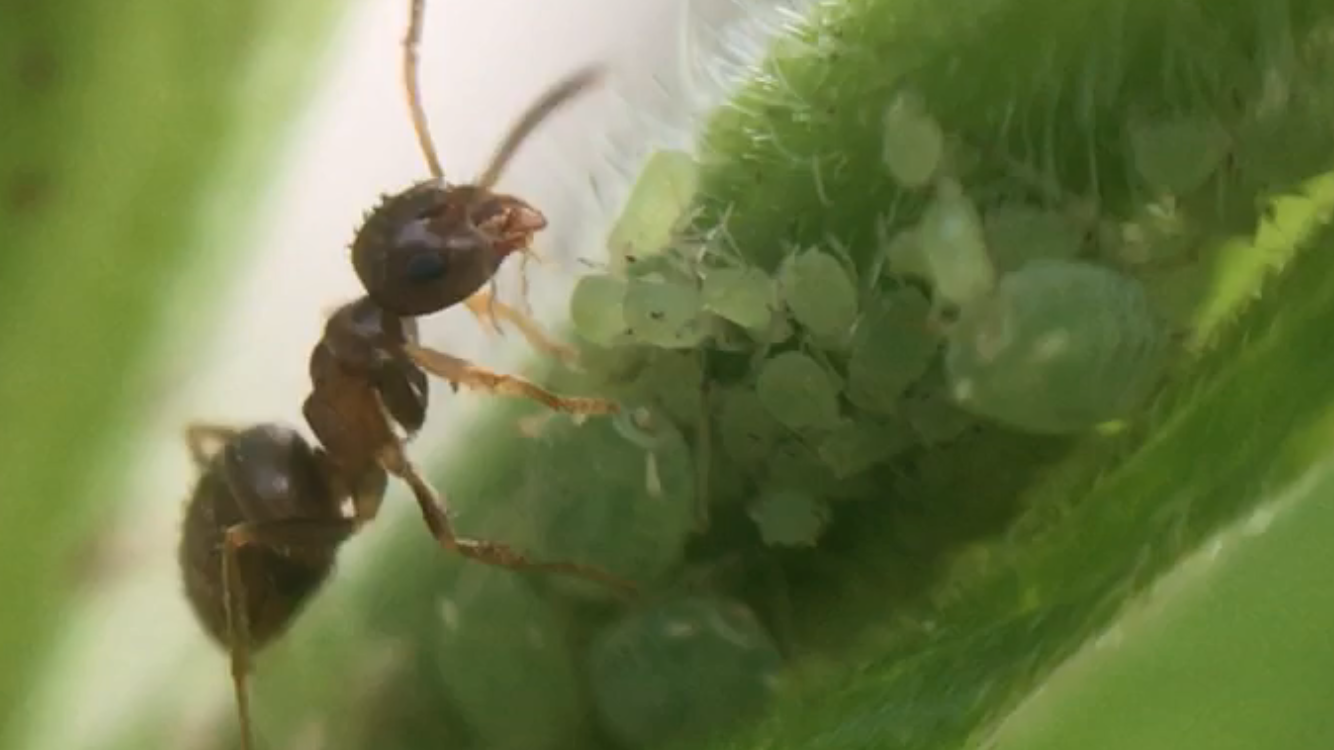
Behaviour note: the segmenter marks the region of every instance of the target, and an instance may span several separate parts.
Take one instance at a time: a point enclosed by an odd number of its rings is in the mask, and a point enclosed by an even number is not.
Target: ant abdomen
[[[245,523],[255,527],[300,519],[318,521],[341,519],[340,501],[329,485],[318,455],[298,433],[280,425],[264,424],[228,433],[221,447],[206,460],[186,510],[178,556],[183,575],[187,600],[210,636],[225,647],[229,645],[223,558],[227,531]],[[332,571],[337,545],[280,547],[248,544],[237,549],[237,562],[243,587],[243,613],[248,625],[248,645],[254,650],[277,638]]]
[[[425,316],[463,302],[489,283],[508,254],[528,249],[534,234],[548,225],[542,213],[521,199],[472,186],[452,186],[433,179],[415,185],[398,194],[386,197],[367,216],[351,246],[352,264],[371,301],[392,314],[409,317]]]

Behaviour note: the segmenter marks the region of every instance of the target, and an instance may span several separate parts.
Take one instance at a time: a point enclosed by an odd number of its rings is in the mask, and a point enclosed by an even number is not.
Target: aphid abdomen
[[[951,333],[945,363],[953,397],[967,410],[1026,430],[1043,433],[1077,432],[1126,415],[1143,403],[1157,383],[1166,363],[1168,335],[1154,316],[1140,282],[1108,269],[1080,261],[1037,260],[1003,277],[993,295],[965,307]]]

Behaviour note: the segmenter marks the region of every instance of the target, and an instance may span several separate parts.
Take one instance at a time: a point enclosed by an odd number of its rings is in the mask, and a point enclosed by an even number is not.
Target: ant
[[[332,571],[339,547],[377,516],[391,475],[407,484],[434,539],[446,549],[490,565],[579,576],[632,593],[634,586],[594,567],[566,562],[534,562],[503,543],[457,536],[443,500],[409,460],[404,446],[424,425],[429,398],[428,373],[459,386],[536,400],[554,410],[581,415],[616,414],[620,407],[606,399],[560,396],[521,378],[493,372],[446,353],[419,346],[416,318],[463,303],[477,317],[516,322],[528,339],[551,351],[558,350],[525,318],[483,291],[509,253],[528,252],[533,235],[547,225],[544,215],[523,200],[490,191],[518,147],[548,114],[598,81],[597,69],[587,69],[558,82],[517,120],[480,179],[469,185],[449,185],[444,179],[424,117],[417,82],[417,57],[425,0],[410,0],[411,15],[403,42],[405,79],[414,128],[433,177],[385,199],[367,215],[352,244],[352,263],[368,294],[333,311],[308,361],[312,387],[303,404],[303,415],[318,443],[313,445],[292,428],[270,423],[241,428],[207,424],[189,425],[184,439],[200,475],[186,508],[178,555],[187,599],[207,634],[228,650],[243,749],[252,748],[247,682],[251,654],[280,637]]]

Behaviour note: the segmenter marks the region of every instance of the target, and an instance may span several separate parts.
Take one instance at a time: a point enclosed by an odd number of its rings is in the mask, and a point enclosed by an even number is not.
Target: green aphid
[[[808,249],[789,256],[782,264],[778,277],[779,289],[782,300],[796,322],[801,326],[817,341],[823,344],[837,344],[845,340],[855,323],[858,311],[858,297],[855,282],[845,265],[832,255],[816,249]]]
[[[799,489],[783,487],[773,489],[764,493],[751,504],[748,513],[757,526],[765,544],[771,546],[815,546],[829,520],[830,512],[828,505],[812,493]]]
[[[938,300],[961,306],[988,295],[995,288],[997,272],[987,249],[982,219],[976,208],[957,183],[946,182],[939,187],[936,196],[925,211],[918,225],[918,240]]]
[[[914,278],[931,281],[931,270],[924,255],[919,228],[915,226],[901,230],[886,242],[882,250],[885,257],[885,269],[888,274],[900,278]]]
[[[605,274],[591,274],[580,277],[572,292],[569,305],[570,319],[576,333],[588,342],[601,346],[612,346],[625,337],[628,326],[625,319],[624,306],[628,284],[626,280]]]
[[[773,447],[784,435],[784,428],[765,406],[754,390],[738,386],[717,394],[713,401],[718,409],[716,434],[726,454],[739,465],[753,470],[764,466],[770,456]]]
[[[704,309],[751,331],[766,332],[770,328],[777,304],[777,289],[774,280],[761,269],[753,267],[738,268],[712,268],[703,273],[702,291]]]
[[[900,94],[887,109],[884,118],[884,138],[882,156],[891,174],[904,188],[915,189],[927,186],[940,170],[945,150],[945,136],[938,122],[930,115],[917,97]]]
[[[1161,199],[1145,203],[1137,209],[1129,221],[1114,225],[1114,231],[1105,237],[1104,256],[1117,263],[1130,266],[1161,267],[1189,263],[1192,254],[1203,240],[1199,230],[1181,210],[1175,198],[1166,197]]]
[[[1175,195],[1183,195],[1200,188],[1220,166],[1227,154],[1230,144],[1229,136],[1220,123],[1210,116],[1188,115],[1154,122],[1135,121],[1129,128],[1131,149],[1135,166],[1146,183],[1158,190]]]
[[[695,192],[698,178],[698,167],[691,154],[675,150],[661,150],[650,156],[630,193],[620,216],[610,231],[607,242],[614,268],[619,269],[627,259],[644,257],[658,252],[671,243],[673,231],[689,206]]]
[[[703,299],[698,287],[690,283],[675,283],[652,278],[631,278],[627,284],[624,300],[624,314],[627,336],[638,342],[664,348],[693,348],[703,342],[710,334],[710,320],[703,310]]]
[[[845,419],[836,428],[821,439],[817,449],[818,456],[836,478],[843,479],[854,476],[890,459],[913,445],[915,437],[907,424],[882,421],[863,415],[855,419]]]
[[[921,387],[902,400],[900,414],[908,423],[920,443],[929,446],[946,444],[961,436],[969,429],[976,425],[978,418],[955,403],[943,383],[938,385],[933,382],[931,387]]]
[[[931,304],[919,291],[910,287],[903,287],[883,294],[870,301],[854,335],[847,366],[849,399],[862,408],[883,414],[895,414],[899,399],[905,391],[922,377],[940,348],[940,339],[930,328]]]
[[[434,661],[452,703],[486,747],[550,750],[567,747],[583,735],[585,709],[580,698],[581,678],[562,618],[553,609],[550,602],[519,576],[492,566],[463,565],[438,603],[435,637],[426,639],[427,651]],[[514,721],[516,711],[524,721]]]
[[[680,432],[659,412],[631,407],[618,419],[593,419],[579,424],[564,415],[549,419],[538,435],[525,443],[520,463],[526,479],[517,514],[530,531],[527,547],[534,558],[571,561],[595,565],[616,576],[646,585],[660,579],[680,561],[686,539],[693,528],[697,489],[692,451]],[[562,576],[553,583],[588,596],[604,597],[612,594],[606,588]]]
[[[739,603],[715,598],[692,597],[665,601],[623,617],[597,636],[589,652],[589,675],[596,714],[602,726],[615,741],[627,748],[656,747],[676,742],[696,741],[761,712],[777,688],[783,664],[776,646],[751,613]]]
[[[691,425],[700,418],[704,372],[698,351],[654,350],[648,365],[640,373],[638,385],[641,393],[650,398],[664,409],[673,420],[680,424]]]
[[[756,393],[767,411],[780,423],[792,430],[802,431],[831,429],[838,424],[840,417],[837,384],[828,371],[811,357],[799,351],[787,351],[774,356],[761,365],[756,381]]]
[[[817,452],[816,441],[819,437],[810,440],[790,435],[775,443],[768,454],[762,475],[762,485],[773,488],[784,487],[819,494],[823,497],[829,497],[839,479]]]
[[[954,401],[967,410],[1029,432],[1058,434],[1086,431],[1105,421],[1126,417],[1146,402],[1164,372],[1169,351],[1169,335],[1153,313],[1142,285],[1136,280],[1106,268],[1083,262],[1039,260],[1003,277],[994,295],[965,307],[951,332],[944,366]]]
[[[1071,215],[1059,211],[1047,210],[1020,204],[1010,204],[987,209],[984,219],[984,229],[987,246],[994,265],[1001,274],[1017,270],[1030,260],[1045,259],[1070,260],[1079,255],[1083,249],[1085,232]]]

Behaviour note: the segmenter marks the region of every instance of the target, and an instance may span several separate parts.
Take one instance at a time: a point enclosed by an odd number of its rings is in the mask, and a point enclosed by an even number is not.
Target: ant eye
[[[405,275],[409,280],[420,283],[436,281],[445,275],[447,266],[442,256],[435,253],[423,253],[411,258],[406,264]]]

